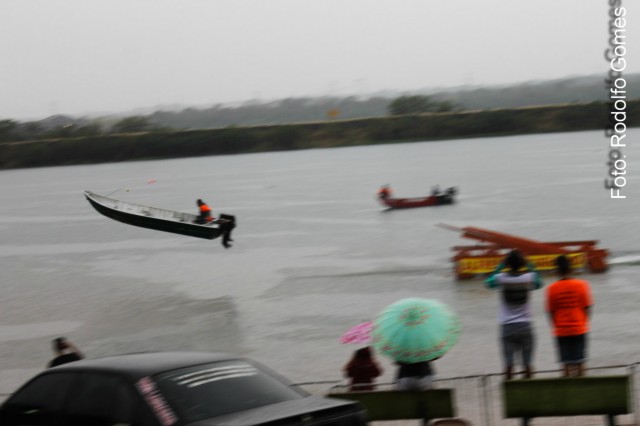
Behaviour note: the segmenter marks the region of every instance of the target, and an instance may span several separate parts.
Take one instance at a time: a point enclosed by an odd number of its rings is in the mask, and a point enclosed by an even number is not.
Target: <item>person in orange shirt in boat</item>
[[[199,209],[198,219],[197,217],[196,223],[200,223],[200,224],[212,221],[213,219],[212,214],[212,210],[202,199],[198,199],[197,201],[197,205]]]
[[[548,287],[546,291],[546,308],[557,344],[559,360],[563,367],[563,372],[565,377],[583,376],[587,357],[587,337],[590,327],[589,325],[592,307],[594,303],[590,287],[587,281],[571,277],[571,263],[568,257],[562,255],[557,258],[557,271],[560,279]]]
[[[392,191],[389,185],[387,184],[388,185],[383,185],[378,191],[378,197],[382,199],[390,198],[392,193]]]
[[[202,199],[198,199],[197,204],[199,208],[199,213],[195,221],[198,224],[204,224],[215,221],[220,224],[220,228],[222,232],[222,244],[226,249],[233,246],[229,243],[233,241],[231,237],[231,231],[236,227],[235,217],[229,215],[221,214],[219,219],[216,220],[212,215],[212,210]]]

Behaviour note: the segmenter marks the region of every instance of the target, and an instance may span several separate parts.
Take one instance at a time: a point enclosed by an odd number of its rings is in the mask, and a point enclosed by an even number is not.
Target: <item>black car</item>
[[[0,426],[34,425],[61,426],[193,426],[219,425],[232,426],[256,425],[285,426],[301,425],[308,426],[361,426],[366,424],[365,413],[358,403],[313,396],[300,389],[269,369],[253,361],[222,354],[183,352],[134,354],[79,361],[46,370],[25,384],[0,406]]]

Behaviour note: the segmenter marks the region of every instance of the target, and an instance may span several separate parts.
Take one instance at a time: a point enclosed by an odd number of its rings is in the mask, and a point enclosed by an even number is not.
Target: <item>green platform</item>
[[[368,421],[414,419],[422,419],[426,422],[432,419],[454,417],[455,411],[453,393],[453,389],[435,389],[426,391],[382,391],[360,392],[329,393],[328,397],[358,401],[367,409]]]
[[[510,418],[518,417],[523,418],[554,416],[604,415],[611,416],[630,413],[630,381],[628,376],[597,376],[593,377],[563,378],[551,378],[516,380],[504,381],[503,390],[505,417]]]

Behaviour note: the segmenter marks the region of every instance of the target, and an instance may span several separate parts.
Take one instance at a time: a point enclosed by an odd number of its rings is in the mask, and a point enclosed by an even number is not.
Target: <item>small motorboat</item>
[[[455,197],[458,191],[456,187],[451,187],[442,192],[438,191],[429,196],[410,198],[394,198],[381,196],[377,196],[380,203],[389,208],[394,209],[421,207],[435,206],[453,204],[455,201]]]
[[[198,215],[151,207],[130,203],[99,195],[89,191],[84,191],[85,196],[89,202],[98,212],[107,217],[127,224],[145,228],[206,239],[213,239],[222,236],[228,239],[230,232],[235,226],[235,217],[231,215],[220,215],[220,218],[199,224]]]

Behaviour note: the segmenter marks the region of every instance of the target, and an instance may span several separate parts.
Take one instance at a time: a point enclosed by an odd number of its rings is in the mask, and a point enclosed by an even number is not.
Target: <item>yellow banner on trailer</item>
[[[486,274],[494,271],[504,256],[492,256],[490,257],[482,257],[464,258],[457,261],[457,274]],[[527,260],[535,265],[536,269],[541,271],[548,270],[552,270],[556,268],[555,261],[559,254],[551,254],[547,255],[535,255],[527,256]],[[577,269],[585,269],[587,258],[585,252],[567,254],[571,261],[572,268]]]

